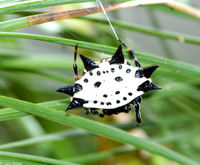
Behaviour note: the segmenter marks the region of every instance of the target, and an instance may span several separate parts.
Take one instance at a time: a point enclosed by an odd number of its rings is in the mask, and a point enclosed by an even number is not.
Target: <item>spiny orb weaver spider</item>
[[[110,58],[106,58],[99,61],[94,61],[82,55],[80,55],[85,68],[82,78],[79,79],[77,66],[76,62],[78,45],[75,45],[74,57],[74,61],[73,66],[75,78],[75,84],[60,88],[57,91],[71,96],[71,102],[67,108],[66,111],[76,107],[83,106],[85,110],[86,114],[91,113],[100,117],[104,117],[104,115],[108,115],[117,114],[123,112],[128,113],[131,109],[131,105],[133,105],[135,110],[137,124],[139,125],[141,122],[140,107],[141,99],[141,95],[148,91],[153,90],[162,89],[151,82],[152,81],[150,77],[155,70],[158,66],[156,65],[145,68],[142,68],[140,64],[135,55],[134,51],[128,48],[125,43],[120,40],[120,44],[117,50],[114,55]],[[121,44],[128,50],[128,51],[134,62],[136,67],[132,67],[127,61],[124,57]]]

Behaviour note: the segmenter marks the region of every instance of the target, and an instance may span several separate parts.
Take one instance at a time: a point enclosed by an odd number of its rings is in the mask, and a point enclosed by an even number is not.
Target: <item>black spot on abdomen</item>
[[[113,68],[111,68],[111,72],[114,72],[116,70]]]
[[[100,76],[101,74],[101,72],[99,71],[97,71],[97,75]]]
[[[84,80],[85,83],[88,83],[88,79],[86,77]]]
[[[130,96],[132,96],[132,93],[130,92],[127,94]]]
[[[119,104],[120,102],[120,100],[117,100],[116,103]]]
[[[122,65],[117,66],[120,68],[118,69],[122,69]]]
[[[131,71],[132,70],[128,69],[127,68],[126,73],[130,73]]]
[[[118,82],[123,81],[123,78],[119,76],[114,79]]]
[[[94,86],[96,88],[97,88],[101,85],[101,81],[100,83],[99,81],[95,83]]]
[[[125,97],[123,97],[124,102],[126,100],[128,99]]]
[[[89,73],[91,77],[93,75],[94,74],[90,71]]]
[[[109,106],[110,104],[111,106],[111,102],[110,102],[105,103]]]
[[[107,98],[109,96],[106,94],[104,94],[103,97]]]

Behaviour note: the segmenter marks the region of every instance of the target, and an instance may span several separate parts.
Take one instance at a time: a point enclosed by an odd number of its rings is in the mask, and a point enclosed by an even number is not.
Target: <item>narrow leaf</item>
[[[21,33],[4,32],[0,32],[0,37],[8,37],[21,38],[37,40],[50,42],[60,44],[66,45],[73,46],[76,44],[79,44],[79,47],[105,53],[110,54],[114,54],[114,53],[116,50],[116,48],[104,45],[97,44],[81,41],[73,40],[69,39],[65,39],[56,37],[52,37],[48,36],[31,34]],[[200,67],[193,65],[188,64],[181,62],[176,61],[164,58],[159,57],[155,57],[155,56],[139,52],[136,52],[136,53],[140,60],[146,63],[159,65],[160,67],[161,68],[166,70],[169,72],[175,72],[178,74],[184,74],[194,76],[200,77]],[[128,56],[128,53],[126,52],[123,53],[127,56]]]
[[[65,161],[58,160],[44,157],[39,156],[35,156],[26,154],[16,153],[10,152],[0,151],[0,157],[13,158],[21,160],[27,160],[31,162],[43,163],[47,164],[56,165],[78,165],[76,164]]]
[[[48,119],[62,124],[81,128],[86,130],[92,133],[109,138],[110,139],[124,143],[130,144],[136,147],[136,148],[143,149],[145,150],[159,155],[172,160],[178,163],[180,163],[184,165],[198,165],[198,163],[182,155],[164,147],[151,141],[136,137],[124,131],[105,124],[100,123],[78,116],[59,111],[48,108],[41,106],[28,102],[11,98],[3,96],[0,96],[0,105],[2,106],[14,108],[18,110]]]

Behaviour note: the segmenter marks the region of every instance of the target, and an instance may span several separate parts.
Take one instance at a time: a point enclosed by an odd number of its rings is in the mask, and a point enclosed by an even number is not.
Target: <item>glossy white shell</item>
[[[92,108],[113,109],[119,107],[120,107],[129,103],[135,98],[145,93],[141,91],[137,91],[138,86],[147,80],[147,78],[143,77],[144,78],[135,78],[135,73],[138,68],[125,64],[114,64],[110,65],[108,62],[104,62],[99,64],[99,68],[97,68],[91,71],[94,75],[90,75],[90,72],[86,72],[85,75],[79,80],[75,82],[82,85],[82,90],[74,95],[74,98],[79,98],[83,99],[89,102],[82,105],[85,107],[88,108]],[[101,84],[98,88],[93,85],[97,82],[101,82]],[[115,79],[116,77],[120,77],[124,80],[120,81],[116,81]],[[125,72],[128,68],[132,71],[129,73]],[[114,68],[115,72],[111,72],[111,68]],[[97,75],[98,70],[102,74],[98,75]],[[118,91],[121,93],[117,94],[116,95],[116,91]],[[106,93],[107,97],[103,97]],[[118,67],[121,65],[121,69]],[[87,78],[88,82],[85,82]],[[150,81],[151,83],[151,79],[148,79]],[[109,102],[112,103],[108,105]],[[126,96],[126,100],[124,99]],[[132,95],[129,94],[132,93]]]

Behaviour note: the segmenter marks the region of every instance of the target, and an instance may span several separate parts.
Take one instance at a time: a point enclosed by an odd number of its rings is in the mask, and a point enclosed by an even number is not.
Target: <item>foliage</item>
[[[200,68],[192,57],[196,52],[192,49],[200,46],[200,38],[196,36],[165,30],[159,27],[162,20],[157,19],[155,13],[160,12],[167,15],[171,13],[173,17],[198,24],[199,19],[191,17],[185,14],[171,10],[165,6],[159,5],[140,7],[149,14],[149,18],[152,23],[152,27],[130,23],[118,19],[120,10],[113,13],[113,17],[119,21],[112,21],[120,36],[136,53],[143,66],[155,64],[161,67],[153,74],[153,80],[162,87],[162,90],[148,93],[144,95],[141,109],[143,122],[136,129],[134,113],[130,113],[126,115],[111,116],[101,119],[95,116],[84,114],[83,109],[74,110],[67,112],[63,112],[69,103],[70,98],[54,92],[58,88],[74,82],[72,65],[73,59],[73,48],[75,44],[79,44],[79,53],[86,55],[94,59],[98,59],[114,53],[119,43],[113,36],[106,21],[99,18],[101,14],[97,14],[93,17],[81,17],[77,19],[53,22],[32,27],[28,27],[28,16],[38,12],[40,8],[66,4],[71,7],[72,3],[78,8],[85,3],[77,4],[85,1],[79,0],[61,0],[55,1],[51,0],[41,1],[10,0],[0,2],[1,25],[0,32],[1,43],[0,50],[0,107],[0,129],[1,133],[0,142],[0,162],[18,162],[22,164],[117,164],[117,162],[124,164],[171,164],[176,163],[188,165],[197,165],[200,160],[198,156],[200,152],[199,133],[199,92]],[[136,42],[137,38],[127,38],[132,34],[155,38],[160,42],[156,45],[164,55],[156,55],[150,50],[143,49],[137,50],[130,41]],[[172,49],[168,43],[169,39],[174,46],[186,45],[190,50],[191,62],[176,59],[175,54],[179,53],[178,49]],[[125,58],[133,65],[126,50],[124,49]],[[83,68],[79,58],[78,63],[80,74]],[[187,53],[180,55],[187,58]],[[64,6],[56,6],[60,10]],[[47,10],[56,10],[54,7]],[[149,153],[141,152],[142,149]],[[39,34],[34,33],[39,30]],[[65,47],[63,52],[63,44]],[[185,47],[182,48],[187,51]]]

